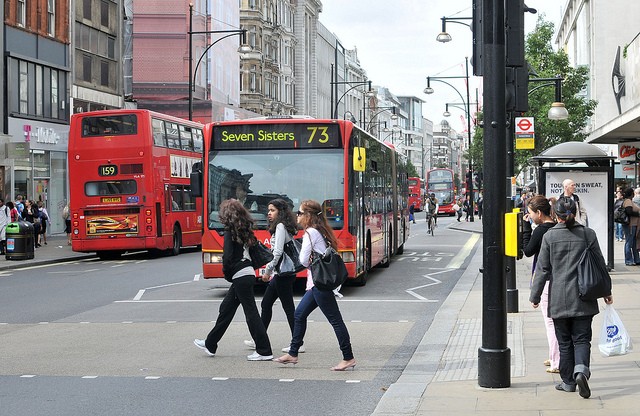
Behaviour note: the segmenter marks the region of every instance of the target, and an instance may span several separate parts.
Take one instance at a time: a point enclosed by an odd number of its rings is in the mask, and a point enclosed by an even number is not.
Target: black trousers
[[[205,340],[205,344],[208,350],[212,353],[216,352],[220,340],[230,325],[237,310],[238,306],[242,305],[249,331],[256,345],[256,351],[261,355],[272,355],[272,351],[269,339],[265,328],[258,311],[255,301],[254,291],[255,275],[247,275],[234,279],[219,308],[219,314],[215,324]]]
[[[261,304],[261,318],[265,328],[268,329],[273,313],[272,309],[275,302],[279,297],[283,309],[286,315],[287,319],[292,334],[293,336],[295,306],[293,298],[293,287],[296,275],[286,275],[284,276],[276,275],[269,283],[265,291]]]
[[[590,378],[590,363],[592,332],[592,324],[593,316],[582,316],[576,317],[559,319],[553,318],[555,331],[559,346],[560,358],[559,368],[561,377],[564,383],[568,385],[576,385],[575,376],[578,372],[584,373],[587,378]]]

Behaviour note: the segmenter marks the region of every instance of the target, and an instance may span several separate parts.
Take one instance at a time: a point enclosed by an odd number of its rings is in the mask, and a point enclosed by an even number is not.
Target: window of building
[[[17,5],[16,23],[20,26],[25,26],[26,16],[26,0],[18,0]]]
[[[37,64],[35,68],[36,70],[35,82],[36,94],[36,116],[43,116],[43,67]]]
[[[52,118],[59,118],[58,104],[59,102],[59,89],[58,82],[59,74],[57,70],[51,70],[51,114]]]
[[[109,83],[110,77],[109,71],[110,67],[109,62],[102,60],[101,63],[101,85],[103,86],[107,86],[107,87],[111,84]]]
[[[100,15],[101,21],[101,25],[108,28],[109,26],[109,3],[106,1],[102,1],[100,10],[101,16]]]
[[[28,66],[26,61],[20,61],[19,66],[19,112],[23,114],[28,114]]]
[[[89,20],[91,20],[91,6],[92,0],[83,0],[83,18]]]
[[[51,36],[55,36],[55,8],[56,4],[55,0],[48,0],[47,11],[47,24],[48,34]]]
[[[92,78],[92,57],[89,55],[84,54],[83,57],[82,80],[87,82],[91,82]]]

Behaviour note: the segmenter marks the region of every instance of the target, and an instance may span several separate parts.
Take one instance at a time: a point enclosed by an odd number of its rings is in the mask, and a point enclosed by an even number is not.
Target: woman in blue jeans
[[[629,266],[640,265],[640,256],[636,247],[636,237],[638,226],[640,223],[640,208],[632,200],[634,193],[633,188],[626,188],[623,192],[624,200],[622,204],[629,219],[629,224],[624,224],[623,229],[625,236],[625,243],[624,247],[625,259],[625,265]]]
[[[296,309],[294,316],[294,331],[288,354],[273,360],[283,364],[297,364],[299,350],[302,345],[307,326],[307,318],[318,306],[334,329],[342,354],[342,360],[330,370],[334,371],[344,371],[348,369],[354,369],[356,362],[352,350],[349,333],[342,317],[333,291],[320,290],[313,285],[311,270],[307,269],[307,290]],[[329,245],[337,250],[338,242],[324,214],[321,206],[318,202],[311,200],[305,200],[301,204],[297,214],[298,222],[305,231],[300,254],[300,262],[305,266],[309,267],[312,251],[323,254]]]

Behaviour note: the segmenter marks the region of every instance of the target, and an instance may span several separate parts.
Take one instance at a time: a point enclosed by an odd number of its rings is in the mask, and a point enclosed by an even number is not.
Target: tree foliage
[[[562,50],[554,51],[552,47],[552,39],[554,32],[554,25],[542,16],[538,18],[535,30],[527,36],[525,46],[525,57],[535,74],[530,74],[530,78],[549,78],[562,75],[562,98],[569,115],[569,119],[560,121],[548,119],[547,113],[555,99],[555,89],[553,85],[544,86],[544,82],[530,82],[528,89],[529,111],[521,115],[535,118],[535,150],[516,150],[514,162],[516,176],[530,164],[530,158],[539,154],[549,148],[561,143],[571,141],[582,141],[586,139],[585,127],[589,119],[593,114],[597,103],[593,100],[587,100],[584,93],[589,77],[588,68],[584,67],[574,68],[570,66],[568,55]],[[476,127],[474,138],[470,151],[475,169],[479,171],[482,167],[483,155],[483,129]],[[478,113],[477,118],[479,124],[482,119],[482,113]]]

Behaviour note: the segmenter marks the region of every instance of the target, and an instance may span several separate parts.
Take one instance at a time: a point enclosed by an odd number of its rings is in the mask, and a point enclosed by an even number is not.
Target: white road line
[[[145,380],[157,380],[161,378],[162,377],[156,376],[147,376],[146,375]]]
[[[458,269],[463,265],[464,261],[469,255],[471,251],[480,237],[480,235],[474,232],[469,238],[465,244],[462,248],[450,262],[447,266],[447,268],[454,269]]]
[[[145,292],[145,289],[140,289],[137,294],[133,299],[135,301],[139,301],[141,299]]]
[[[280,382],[293,382],[296,380],[294,379],[279,379]]]
[[[36,375],[32,375],[26,374],[27,375],[22,375],[19,377],[24,378],[31,378],[36,377]]]
[[[213,377],[212,380],[215,381],[225,381],[229,379],[228,377]]]
[[[425,288],[431,286],[437,285],[442,283],[442,281],[432,277],[428,274],[423,276],[424,277],[431,280],[431,283],[427,283],[427,284],[408,289],[405,291],[409,294],[415,297],[420,300],[426,301],[430,301],[428,299],[414,292],[417,290]],[[430,302],[437,302],[437,300],[433,300]],[[433,274],[441,273],[442,272],[437,272]]]
[[[82,379],[94,379],[98,378],[98,376],[82,376]]]
[[[360,380],[347,380],[344,382],[349,383],[359,383],[362,381]]]
[[[139,290],[135,297],[134,296],[133,301],[140,301],[146,290],[150,290],[155,289],[167,287],[184,284],[187,283],[191,283],[191,281],[185,281],[183,282],[179,282],[162,285],[154,286]]]
[[[185,300],[177,299],[165,299],[163,300],[122,300],[114,301],[114,303],[186,303],[211,303],[222,302],[224,299],[183,299]],[[436,300],[406,299],[347,299],[343,298],[337,302],[369,302],[378,303],[382,302],[391,303],[414,303],[435,302],[439,302]],[[298,303],[301,299],[294,299]],[[256,298],[257,302],[262,298]]]
[[[193,280],[195,281],[199,281],[201,276],[201,274],[196,274],[195,273],[194,278]]]

